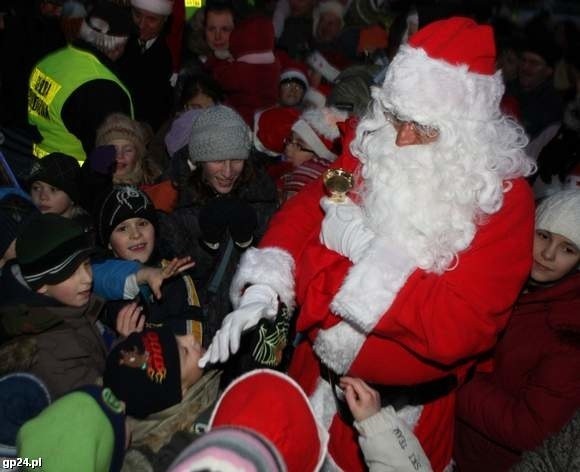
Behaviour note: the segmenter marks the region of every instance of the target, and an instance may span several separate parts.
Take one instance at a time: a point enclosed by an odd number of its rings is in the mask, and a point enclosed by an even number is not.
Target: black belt
[[[370,387],[378,391],[381,399],[381,407],[392,406],[396,411],[406,406],[414,406],[427,404],[440,398],[452,392],[457,386],[457,380],[455,376],[451,374],[446,376],[432,381],[411,385],[385,385],[366,382]],[[344,398],[336,393],[339,387],[340,375],[321,362],[321,376],[330,383],[338,412],[346,422],[353,422],[352,415]]]

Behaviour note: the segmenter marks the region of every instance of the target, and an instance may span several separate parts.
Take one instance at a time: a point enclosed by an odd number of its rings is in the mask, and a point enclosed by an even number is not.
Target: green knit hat
[[[19,430],[16,442],[19,457],[42,458],[42,471],[47,472],[108,471],[116,471],[120,470],[124,453],[125,434],[124,419],[124,406],[109,389],[102,389],[96,386],[87,386],[62,397],[47,408],[38,416],[24,424]]]
[[[83,261],[91,255],[94,249],[83,227],[75,221],[55,214],[40,214],[32,218],[22,230],[16,241],[16,247],[17,261],[19,265],[24,279],[33,291],[47,284],[57,284],[69,278]]]

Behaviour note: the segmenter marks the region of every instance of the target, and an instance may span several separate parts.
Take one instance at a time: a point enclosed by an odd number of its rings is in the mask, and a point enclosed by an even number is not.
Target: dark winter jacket
[[[520,296],[505,332],[496,347],[493,359],[494,369],[492,373],[476,373],[473,379],[460,389],[457,399],[457,421],[455,459],[462,471],[505,471],[518,461],[522,451],[535,449],[551,434],[558,432],[568,422],[580,405],[580,274],[574,274],[552,287],[535,290]]]
[[[0,284],[2,295],[0,302],[0,374],[17,371],[26,371],[36,375],[45,383],[53,399],[58,398],[77,387],[98,382],[105,368],[106,348],[96,322],[104,304],[102,299],[92,296],[86,306],[80,308],[64,306],[53,299],[30,290],[21,277],[18,264],[11,264],[3,268]]]

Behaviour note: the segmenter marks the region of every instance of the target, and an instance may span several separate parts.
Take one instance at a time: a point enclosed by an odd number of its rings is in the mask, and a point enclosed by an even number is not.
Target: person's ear
[[[44,285],[42,286],[36,290],[37,293],[42,294],[46,294],[48,290],[48,286],[46,285]]]

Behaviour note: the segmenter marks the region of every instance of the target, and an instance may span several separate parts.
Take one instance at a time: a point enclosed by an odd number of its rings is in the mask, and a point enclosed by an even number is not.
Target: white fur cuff
[[[294,308],[294,262],[292,257],[287,251],[277,248],[265,248],[261,249],[253,248],[249,248],[242,257],[240,264],[231,284],[230,291],[230,295],[234,308],[238,307],[242,293],[246,285],[257,284],[269,285],[278,295],[281,301],[291,310]]]
[[[315,341],[313,346],[314,350],[323,363],[335,372],[342,375],[347,373],[352,363],[358,354],[362,346],[366,340],[366,335],[358,331],[347,322],[341,322],[336,325],[326,330],[320,330]]]
[[[364,332],[369,333],[383,315],[390,307],[399,291],[415,268],[416,264],[404,251],[382,238],[377,237],[373,241],[363,258],[356,264],[352,266],[339,291],[334,298],[330,306],[332,311]]]

